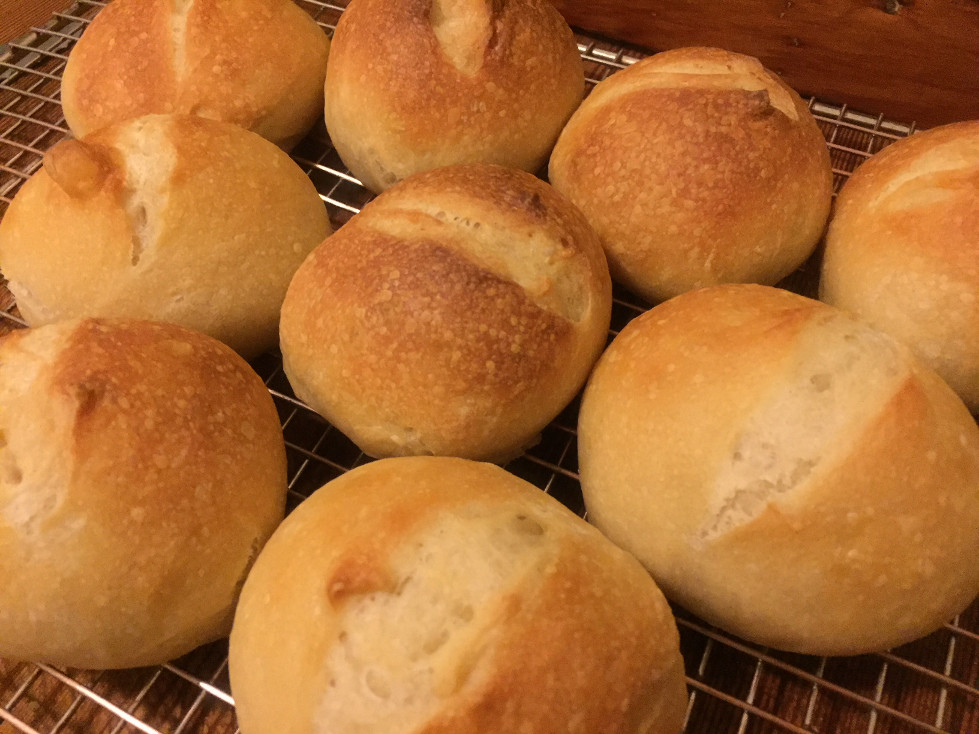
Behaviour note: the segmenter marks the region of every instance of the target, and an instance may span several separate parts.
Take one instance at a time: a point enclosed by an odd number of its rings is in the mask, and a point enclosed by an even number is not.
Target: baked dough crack
[[[189,13],[194,4],[194,0],[173,0],[173,8],[170,20],[170,31],[173,50],[173,69],[178,90],[187,73],[187,61],[186,38]]]
[[[588,288],[574,250],[538,229],[522,228],[495,224],[473,212],[454,210],[437,202],[424,202],[419,200],[386,210],[383,216],[370,216],[360,222],[382,233],[405,239],[434,239],[471,263],[503,279],[516,283],[538,307],[573,323],[579,323],[589,311],[587,296]],[[526,256],[528,249],[541,251],[539,257]],[[536,264],[547,263],[543,269]]]
[[[164,213],[168,203],[170,185],[176,160],[176,152],[170,139],[170,124],[146,124],[145,118],[120,131],[116,146],[123,154],[125,177],[121,201],[132,231],[131,264],[135,267],[142,263],[146,254],[152,251],[160,237],[165,220]],[[156,142],[149,139],[157,136]]]
[[[494,2],[490,0],[433,0],[429,17],[432,29],[439,44],[448,60],[457,70],[466,75],[473,76],[479,71],[483,64],[485,53],[494,35]]]
[[[973,141],[955,141],[938,146],[918,156],[900,173],[891,177],[869,204],[869,208],[880,206],[893,210],[900,210],[929,205],[951,199],[960,191],[964,194],[974,191],[979,183],[979,140]]]
[[[816,323],[817,330],[807,339],[799,339],[807,347],[793,358],[781,383],[761,402],[745,422],[731,450],[718,471],[713,494],[712,510],[697,535],[697,542],[709,542],[761,516],[770,505],[787,501],[820,473],[833,466],[908,378],[907,369],[901,367],[898,349],[889,338],[854,322],[847,328],[834,328]]]
[[[747,58],[736,63],[726,60],[679,60],[651,68],[635,66],[637,73],[630,77],[629,82],[605,87],[599,85],[591,96],[605,104],[617,98],[648,90],[689,89],[742,92],[757,103],[759,110],[778,111],[794,122],[799,121],[799,112],[789,91],[770,78],[763,66],[756,60]],[[592,104],[592,109],[597,113],[602,107]]]

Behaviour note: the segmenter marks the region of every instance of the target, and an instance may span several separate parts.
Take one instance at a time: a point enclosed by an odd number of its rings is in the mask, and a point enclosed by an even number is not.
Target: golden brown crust
[[[514,628],[496,651],[498,661],[521,661],[515,668],[501,669],[487,681],[485,688],[466,705],[450,709],[422,730],[426,734],[476,734],[525,730],[560,734],[569,731],[638,732],[646,731],[674,734],[682,720],[685,700],[674,693],[682,689],[682,663],[675,659],[669,664],[650,666],[650,660],[670,660],[676,642],[671,635],[650,632],[650,628],[667,629],[673,622],[668,607],[645,592],[646,578],[619,578],[619,557],[595,547],[594,537],[568,539],[540,586],[532,591],[509,622]],[[600,684],[603,696],[586,696],[583,687]],[[601,634],[614,619],[615,636]],[[586,678],[600,674],[600,680],[585,683]],[[666,691],[666,701],[656,699]]]
[[[0,263],[27,321],[33,325],[86,316],[130,317],[178,322],[224,341],[246,356],[253,356],[275,345],[279,310],[290,278],[305,256],[331,232],[327,213],[312,183],[285,153],[261,138],[230,124],[184,116],[151,116],[113,125],[78,141],[64,141],[47,153],[44,166],[18,193],[0,225]]]
[[[62,103],[67,123],[77,138],[113,122],[152,113],[168,113],[176,111],[174,104],[178,88],[172,69],[174,50],[170,32],[171,0],[127,0],[108,4],[90,24],[70,55],[62,79]]]
[[[869,425],[847,458],[810,488],[805,505],[768,509],[754,527],[742,527],[717,545],[717,556],[726,557],[727,573],[754,561],[752,586],[764,579],[779,578],[782,587],[758,594],[750,609],[736,609],[737,624],[753,638],[779,648],[797,648],[800,637],[807,638],[807,649],[836,655],[854,654],[901,645],[936,630],[973,601],[979,588],[977,574],[962,560],[973,557],[979,547],[975,531],[978,510],[972,495],[979,484],[979,442],[964,418],[965,411],[955,400],[935,400],[935,395],[947,392],[936,375],[916,374],[903,383],[873,423]],[[819,602],[808,609],[792,609],[797,618],[788,623],[784,599],[809,596],[818,578]],[[860,622],[868,608],[879,622],[876,628]],[[778,566],[792,569],[791,576],[779,573]],[[772,548],[785,549],[773,555]]]
[[[339,733],[362,712],[358,731],[466,732],[490,734],[528,730],[545,733],[587,732],[676,734],[682,723],[686,702],[677,635],[670,611],[640,566],[553,500],[496,467],[453,459],[415,458],[380,461],[353,471],[317,492],[292,515],[266,548],[246,585],[231,638],[230,671],[243,733],[275,729],[290,734],[310,734],[330,711],[330,729]],[[382,641],[387,650],[411,646],[416,635],[434,634],[445,624],[449,636],[419,664],[432,667],[434,683],[449,681],[442,691],[420,688],[416,699],[394,720],[385,720],[387,700],[367,700],[344,680],[345,661],[334,652],[375,624],[388,625],[395,635]],[[438,577],[441,595],[409,617],[384,621],[370,606],[406,603],[412,584],[425,584],[426,564],[445,564],[447,557],[483,552],[468,547],[495,537],[498,544],[488,553],[515,554],[500,580],[479,576],[483,569],[446,566],[447,575]],[[341,608],[322,606],[323,589],[352,555],[395,575],[394,589],[354,596]],[[442,613],[473,602],[470,593],[484,585],[498,589],[467,613],[465,624],[454,627]],[[386,668],[379,658],[374,673],[390,673],[388,694],[393,700],[416,672],[398,667]],[[263,601],[274,587],[277,601],[274,606]],[[510,547],[505,539],[527,545]]]
[[[77,138],[118,121],[153,113],[183,113],[232,122],[260,134],[286,150],[296,143],[320,115],[329,39],[306,13],[287,0],[222,3],[210,0],[116,0],[96,17],[73,49],[64,74],[62,98],[67,122]]]
[[[112,176],[121,178],[120,163],[110,150],[92,143],[88,144],[68,139],[57,144],[46,152],[43,161],[44,169],[58,187],[71,198],[86,198],[94,195],[104,188],[109,188],[108,179]]]
[[[499,459],[519,452],[574,396],[603,345],[610,312],[610,285],[597,239],[573,208],[531,175],[490,166],[450,168],[419,175],[379,197],[313,253],[296,274],[283,305],[280,333],[285,368],[296,393],[372,455],[428,453]]]
[[[230,349],[202,335],[170,324],[92,320],[71,322],[16,333],[1,343],[2,460],[7,471],[0,485],[0,563],[5,581],[0,619],[0,648],[5,656],[90,668],[121,667],[160,663],[227,633],[240,583],[254,556],[284,514],[286,460],[276,410],[260,379]],[[16,482],[11,481],[10,467],[17,467]]]
[[[974,412],[979,408],[979,212],[979,122],[964,122],[938,128],[896,142],[859,167],[840,194],[828,234],[820,289],[823,300],[854,312],[909,345],[917,355],[949,382]]]
[[[725,282],[776,282],[804,262],[820,237],[829,209],[832,181],[828,153],[821,133],[799,97],[752,58],[715,50],[693,48],[662,53],[639,62],[600,83],[565,128],[550,161],[551,182],[581,208],[604,242],[613,276],[647,299],[660,300],[694,288]]]
[[[470,260],[492,273],[513,280],[523,286],[537,305],[575,322],[587,321],[602,308],[592,308],[589,298],[582,299],[580,294],[597,287],[599,307],[608,291],[602,275],[607,269],[605,258],[593,231],[578,209],[538,178],[498,166],[471,165],[450,167],[414,175],[409,186],[401,186],[386,193],[381,207],[367,206],[358,221],[382,232],[401,229],[423,236],[453,232],[466,242],[462,249]],[[443,244],[456,249],[461,246],[450,235]],[[533,257],[519,253],[522,246],[538,254]]]
[[[326,364],[321,379],[332,384],[337,394],[368,395],[387,392],[388,386],[402,376],[427,375],[444,365],[449,370],[434,388],[434,398],[471,405],[470,409],[453,413],[427,400],[418,405],[418,392],[399,391],[381,420],[396,424],[401,413],[416,404],[419,412],[410,425],[437,425],[443,422],[447,436],[464,430],[474,416],[497,410],[497,396],[503,397],[506,403],[526,401],[558,358],[558,345],[570,338],[570,324],[535,308],[519,287],[488,273],[431,241],[405,241],[355,230],[333,240],[305,266],[294,287],[311,296],[302,298],[307,323],[294,327],[315,336],[308,340],[315,349],[320,344],[342,345],[344,356],[335,375]],[[344,323],[328,314],[332,311],[359,315],[355,321]],[[391,375],[391,367],[397,363],[397,373]],[[299,355],[290,354],[291,365]],[[337,382],[346,376],[343,388]]]
[[[895,342],[834,308],[793,294],[759,286],[720,286],[679,296],[641,316],[624,329],[599,362],[583,397],[579,428],[579,463],[589,519],[643,562],[669,596],[715,624],[762,644],[813,654],[857,654],[901,644],[930,632],[967,605],[979,590],[979,574],[971,560],[979,548],[979,428],[944,383]]]
[[[326,120],[334,145],[352,171],[370,188],[377,192],[416,172],[450,164],[485,162],[536,171],[544,162],[560,130],[582,98],[584,83],[582,66],[570,28],[549,3],[538,0],[507,0],[491,3],[480,0],[460,3],[458,27],[444,31],[445,44],[457,42],[473,57],[473,69],[459,68],[437,34],[432,0],[358,0],[349,6],[337,25],[326,87]],[[433,5],[454,5],[438,0]]]

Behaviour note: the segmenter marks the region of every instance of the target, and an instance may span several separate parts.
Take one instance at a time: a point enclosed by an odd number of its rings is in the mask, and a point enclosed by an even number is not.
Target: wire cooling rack
[[[926,733],[979,734],[979,602],[942,629],[924,639],[887,653],[845,658],[821,658],[777,652],[747,644],[676,608],[689,689],[686,734],[919,734]],[[0,733],[61,733],[232,734],[237,731],[228,681],[226,642],[216,642],[162,667],[108,672],[79,671],[0,660]],[[0,48],[0,217],[22,183],[40,167],[44,151],[67,134],[59,102],[60,78],[71,45],[105,3],[83,0],[19,41]],[[294,398],[275,353],[254,361],[278,406],[288,450],[290,504],[295,505],[327,481],[367,460],[351,442]],[[812,99],[809,104],[827,139],[838,188],[858,164],[894,140],[913,132],[913,128]],[[575,444],[576,405],[571,406],[543,432],[541,443],[506,467],[582,514]],[[320,191],[335,227],[342,225],[372,197],[342,165],[321,124],[292,154]],[[590,86],[644,56],[643,52],[578,35]],[[615,296],[612,330],[614,334],[648,305],[620,291]],[[331,34],[344,6],[304,0],[299,3]],[[23,327],[11,295],[0,285],[0,332]],[[814,259],[786,281],[786,286],[811,295],[819,265]]]

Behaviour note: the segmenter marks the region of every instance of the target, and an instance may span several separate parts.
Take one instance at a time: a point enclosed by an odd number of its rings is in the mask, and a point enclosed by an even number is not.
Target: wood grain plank
[[[17,38],[27,32],[30,27],[45,21],[56,12],[63,11],[71,4],[71,0],[0,0],[0,43],[5,43]]]
[[[873,110],[893,119],[915,121],[923,128],[957,120],[979,118],[979,0],[721,0],[707,4],[696,0],[552,0],[573,26],[658,50],[694,45],[711,45],[756,56],[800,92],[865,110]]]

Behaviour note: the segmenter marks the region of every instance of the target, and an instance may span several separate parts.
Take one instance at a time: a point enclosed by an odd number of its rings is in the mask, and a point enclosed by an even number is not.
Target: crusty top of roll
[[[312,183],[285,153],[257,135],[230,124],[188,116],[152,115],[115,124],[81,140],[64,140],[46,153],[43,167],[18,192],[0,225],[0,265],[25,319],[33,325],[82,316],[110,316],[172,321],[209,334],[250,357],[275,345],[279,311],[289,280],[306,255],[331,232],[327,212]]]
[[[145,322],[88,320],[72,321],[12,333],[0,341],[0,579],[0,656],[88,668],[114,668],[161,663],[228,633],[239,586],[255,554],[283,516],[286,487],[286,457],[276,410],[261,380],[239,356],[217,341],[175,325]]]
[[[320,116],[329,39],[308,14],[289,0],[116,0],[105,7],[86,29],[71,53],[63,77],[62,101],[66,121],[77,138],[114,122],[151,113],[184,113],[236,123],[289,150]]]
[[[820,291],[822,299],[858,314],[879,328],[906,342],[921,358],[947,380],[974,412],[979,410],[979,120],[943,126],[897,141],[860,166],[842,189],[827,236]]]
[[[579,425],[579,464],[589,520],[644,563],[667,595],[716,625],[759,643],[816,655],[856,654],[902,644],[934,630],[968,605],[979,591],[979,568],[973,561],[979,551],[979,427],[944,382],[895,341],[838,309],[778,289],[730,285],[699,290],[671,299],[629,323],[599,360],[583,397]]]
[[[232,633],[229,665],[242,733],[418,734],[544,732],[581,732],[677,734],[682,724],[686,701],[676,628],[668,606],[639,564],[550,497],[497,467],[456,459],[422,457],[383,460],[351,471],[318,490],[289,517],[262,553],[246,583]]]
[[[755,58],[711,48],[683,48],[650,56],[600,82],[565,127],[551,157],[549,171],[551,183],[581,208],[604,242],[613,278],[650,300],[662,300],[693,288],[725,282],[759,282],[773,284],[799,266],[812,251],[822,233],[830,207],[832,180],[828,151],[817,124],[799,96]]]
[[[492,163],[535,171],[543,165],[560,130],[582,98],[584,87],[583,69],[574,38],[565,21],[546,0],[354,0],[340,18],[336,30],[326,84],[326,123],[340,156],[369,189],[380,191],[412,173],[455,163]]]
[[[372,455],[431,453],[497,460],[517,455],[574,396],[605,342],[611,307],[611,286],[600,245],[579,212],[545,183],[523,171],[476,165],[443,168],[413,176],[371,202],[304,262],[291,283],[283,305],[280,333],[284,365],[295,392]]]

